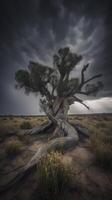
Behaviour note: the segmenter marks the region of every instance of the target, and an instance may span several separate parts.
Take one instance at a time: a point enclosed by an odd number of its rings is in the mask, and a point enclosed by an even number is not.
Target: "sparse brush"
[[[5,151],[8,156],[13,156],[18,154],[19,153],[20,153],[22,147],[22,143],[21,142],[16,140],[12,140],[11,142],[10,140],[6,146]]]
[[[99,130],[99,134],[97,130],[97,133],[92,135],[90,139],[92,147],[93,152],[94,151],[97,164],[105,169],[112,171],[112,136],[106,135],[105,133],[101,133]]]
[[[61,158],[62,154],[56,152],[52,152],[48,154],[43,158],[41,159],[39,164],[38,167],[38,178],[39,184],[38,182],[39,187],[39,191],[41,199],[48,200],[53,200],[58,199],[58,197],[62,192],[66,191],[66,190],[70,184],[70,183],[72,176],[72,171],[70,165],[69,165],[62,163]]]
[[[22,124],[20,126],[21,129],[31,129],[32,127],[31,123],[29,122],[24,122],[26,121],[22,122]]]
[[[7,120],[9,118],[3,118],[3,120]]]
[[[99,146],[97,146],[95,150],[96,160],[99,165],[104,168],[108,170],[112,171],[112,146],[105,144],[99,144]]]

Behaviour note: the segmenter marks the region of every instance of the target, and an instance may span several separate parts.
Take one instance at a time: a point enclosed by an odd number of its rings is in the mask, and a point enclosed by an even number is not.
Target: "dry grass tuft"
[[[58,199],[58,198],[62,192],[67,191],[65,190],[69,187],[72,176],[72,171],[70,165],[68,165],[64,163],[62,163],[61,159],[62,155],[61,153],[53,152],[52,152],[48,154],[43,158],[41,159],[38,168],[38,172],[39,188],[40,198],[46,200],[54,199],[52,200]]]
[[[31,129],[32,127],[31,123],[27,121],[26,121],[22,122],[22,124],[20,126],[21,129]]]
[[[7,156],[12,156],[16,155],[21,152],[22,148],[22,146],[23,146],[21,142],[17,140],[12,140],[8,142],[5,149],[5,152]]]
[[[104,132],[103,132],[99,129],[100,130],[96,130],[96,132],[92,134],[90,138],[91,144],[92,149],[95,154],[97,164],[105,169],[112,171],[112,136],[107,134]]]

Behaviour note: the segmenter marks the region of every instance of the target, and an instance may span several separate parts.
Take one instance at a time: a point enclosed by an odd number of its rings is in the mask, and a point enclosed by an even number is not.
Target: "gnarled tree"
[[[96,75],[86,80],[85,77],[85,73],[87,69],[89,66],[89,64],[84,65],[81,72],[81,76],[76,78],[71,78],[71,73],[82,59],[82,56],[71,52],[69,48],[67,47],[59,49],[58,53],[53,56],[53,67],[46,66],[39,63],[31,62],[30,62],[27,70],[20,70],[16,72],[15,77],[17,84],[16,86],[19,88],[24,88],[26,93],[32,92],[36,94],[40,93],[42,98],[40,99],[40,103],[41,107],[47,115],[50,121],[55,124],[58,128],[54,131],[56,135],[57,134],[61,136],[66,136],[70,134],[71,130],[69,130],[71,125],[68,122],[68,114],[69,106],[75,102],[78,102],[85,106],[88,110],[89,108],[87,105],[83,103],[83,100],[77,97],[78,94],[89,95],[96,95],[96,94],[102,87],[102,82],[100,81],[94,84],[92,84],[88,83],[94,79],[101,77],[101,74]],[[38,128],[38,127],[35,128],[28,133],[32,134],[36,134],[42,130],[44,130],[48,128],[51,124],[50,122],[48,125],[45,125]]]
[[[38,149],[37,152],[25,167],[23,167],[12,183],[13,184],[29,170],[37,164],[41,156],[45,155],[48,150],[53,150],[59,149],[63,144],[63,148],[67,149],[75,146],[79,139],[78,133],[72,125],[68,121],[68,114],[69,106],[75,102],[78,102],[84,106],[88,109],[90,108],[83,102],[83,100],[76,96],[79,94],[88,95],[96,95],[97,93],[103,86],[101,81],[94,83],[89,83],[95,79],[101,77],[101,74],[93,76],[88,79],[85,78],[85,73],[89,66],[89,64],[84,65],[82,68],[80,77],[71,78],[71,74],[77,65],[82,59],[82,56],[71,52],[69,48],[65,47],[58,50],[58,53],[53,56],[53,67],[46,66],[40,63],[30,62],[27,70],[18,70],[15,75],[15,78],[17,82],[16,88],[24,88],[26,93],[32,92],[36,94],[40,93],[41,97],[40,102],[41,107],[47,115],[49,119],[49,123],[42,125],[39,127],[35,127],[30,131],[26,134],[37,134],[42,131],[46,131],[53,123],[56,127],[54,132],[55,138],[58,134],[58,137],[48,142],[48,144]]]

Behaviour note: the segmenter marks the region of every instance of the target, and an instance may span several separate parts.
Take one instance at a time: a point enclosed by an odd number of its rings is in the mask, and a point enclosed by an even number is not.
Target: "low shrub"
[[[21,142],[16,140],[12,140],[11,142],[10,140],[6,146],[5,151],[8,156],[13,156],[18,154],[19,153],[20,153],[22,147],[22,143]]]
[[[31,123],[29,122],[24,122],[26,121],[22,122],[22,124],[20,126],[21,129],[31,129],[32,127]]]
[[[112,136],[107,135],[103,133],[98,132],[100,133],[99,134],[97,133],[92,135],[91,138],[91,143],[92,149],[95,154],[96,163],[100,166],[107,170],[108,170],[112,171]]]
[[[62,194],[67,189],[70,184],[72,176],[72,171],[70,165],[68,165],[64,163],[62,163],[61,158],[62,154],[56,152],[52,152],[50,153],[49,153],[44,157],[40,160],[38,167],[38,181],[39,188],[40,198],[46,200],[57,200],[61,193]]]
[[[3,118],[3,120],[7,120],[7,118]]]

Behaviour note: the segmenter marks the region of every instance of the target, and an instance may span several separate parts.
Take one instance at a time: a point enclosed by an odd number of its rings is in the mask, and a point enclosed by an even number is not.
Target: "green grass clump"
[[[21,152],[22,144],[21,142],[16,140],[12,140],[11,142],[10,140],[6,146],[5,151],[8,156],[12,156],[16,155]]]
[[[108,135],[104,134],[106,133],[100,133],[102,132],[98,131],[92,135],[91,138],[91,144],[93,152],[95,153],[96,163],[103,168],[107,170],[112,171],[112,136]]]
[[[44,157],[40,160],[40,162],[38,166],[38,178],[39,184],[38,182],[39,187],[39,191],[41,199],[48,200],[57,200],[61,193],[62,194],[69,186],[71,181],[72,175],[72,171],[70,165],[68,165],[62,162],[61,159],[61,154],[57,152],[53,152],[49,153]]]
[[[29,122],[25,122],[25,121],[21,123],[20,128],[23,129],[31,129],[32,127],[31,123]]]

